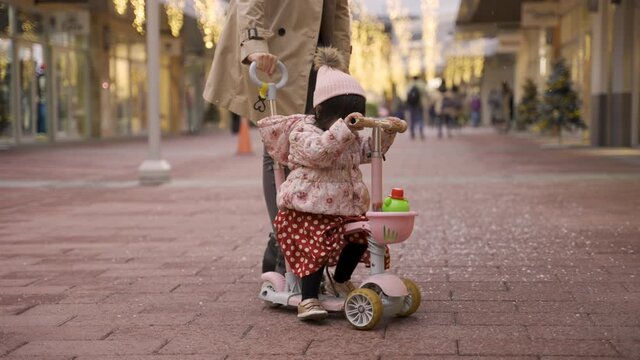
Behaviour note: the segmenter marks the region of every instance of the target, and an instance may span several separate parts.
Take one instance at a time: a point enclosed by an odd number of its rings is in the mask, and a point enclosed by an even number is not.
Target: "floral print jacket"
[[[315,126],[315,118],[311,115],[296,115],[286,116],[276,115],[259,121],[258,126],[268,153],[277,161],[287,166],[291,171],[286,180],[281,186],[277,198],[278,207],[316,214],[351,216],[364,214],[369,209],[370,199],[368,189],[363,181],[359,165],[363,163],[369,163],[371,158],[372,140],[370,136],[364,137],[351,131],[343,120],[338,120],[326,132]],[[393,142],[396,134],[382,131],[381,141],[384,154]]]

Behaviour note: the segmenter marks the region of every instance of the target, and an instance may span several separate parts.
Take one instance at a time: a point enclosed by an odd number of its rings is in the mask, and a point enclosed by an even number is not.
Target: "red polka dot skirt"
[[[365,216],[348,217],[332,215],[314,214],[287,209],[279,211],[275,219],[274,224],[277,234],[277,238],[285,258],[290,265],[294,274],[301,278],[314,273],[324,265],[335,266],[343,247],[349,242],[361,244],[367,244],[367,233],[361,232],[344,235],[343,226],[348,223],[368,220]],[[390,259],[387,247],[385,253],[385,269],[389,267]],[[361,261],[369,265],[369,250],[363,256]]]

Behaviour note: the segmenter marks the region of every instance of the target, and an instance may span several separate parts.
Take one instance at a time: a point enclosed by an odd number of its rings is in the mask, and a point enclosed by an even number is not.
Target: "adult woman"
[[[316,76],[312,69],[313,57],[318,46],[332,46],[338,49],[348,64],[350,52],[350,17],[348,0],[282,0],[278,1],[256,0],[232,0],[229,5],[227,20],[216,49],[204,93],[204,97],[207,101],[245,117],[255,122],[269,114],[253,109],[258,97],[257,87],[249,79],[247,64],[256,60],[258,69],[267,74],[260,74],[263,79],[275,73],[275,64],[278,59],[287,65],[289,77],[287,85],[278,92],[278,113],[284,115],[307,112],[311,109]],[[271,224],[278,210],[275,199],[275,182],[273,174],[273,160],[265,150],[263,161],[263,189]],[[285,271],[275,239],[272,232],[264,257],[262,271]]]

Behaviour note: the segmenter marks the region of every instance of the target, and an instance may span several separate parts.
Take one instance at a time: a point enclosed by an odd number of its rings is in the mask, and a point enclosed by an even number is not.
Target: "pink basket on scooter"
[[[413,229],[415,217],[417,216],[417,212],[412,211],[406,212],[378,212],[370,211],[365,214],[369,220],[369,226],[373,237],[378,244],[383,245],[404,242],[411,234]]]

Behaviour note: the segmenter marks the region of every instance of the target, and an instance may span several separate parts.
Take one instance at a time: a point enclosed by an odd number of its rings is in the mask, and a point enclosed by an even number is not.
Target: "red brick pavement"
[[[158,187],[137,187],[136,170],[146,153],[145,142],[134,141],[17,149],[0,152],[0,357],[10,359],[341,359],[484,359],[535,360],[640,359],[640,157],[586,149],[542,149],[534,140],[467,130],[450,140],[438,140],[431,135],[426,142],[413,142],[400,136],[385,162],[385,189],[403,185],[414,209],[421,212],[410,240],[392,248],[393,271],[411,277],[423,288],[422,307],[411,318],[386,320],[372,332],[354,331],[337,313],[321,325],[298,323],[292,310],[265,308],[256,297],[259,284],[259,266],[269,226],[261,194],[260,156],[234,156],[235,139],[223,133],[165,140],[162,150],[172,166],[173,183]],[[261,154],[256,132],[252,134],[255,153]],[[367,273],[359,268],[357,278]]]

